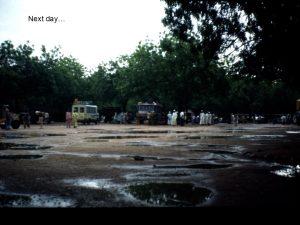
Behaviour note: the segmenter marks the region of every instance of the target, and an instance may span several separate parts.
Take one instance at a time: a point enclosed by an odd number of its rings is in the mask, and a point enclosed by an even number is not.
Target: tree
[[[102,107],[111,106],[115,105],[113,104],[118,104],[116,101],[117,96],[117,92],[114,86],[113,81],[113,75],[109,70],[109,65],[105,64],[101,65],[99,65],[96,71],[91,74],[91,76],[87,77],[87,83],[88,87],[86,91],[88,96],[87,99],[93,100],[96,104]]]
[[[228,1],[194,0],[187,1],[183,0],[164,0],[167,4],[166,10],[166,16],[163,21],[165,25],[169,27],[176,36],[183,40],[186,40],[192,43],[204,53],[205,58],[210,59],[218,59],[220,55],[229,54],[228,51],[233,52],[238,52],[243,63],[236,64],[240,75],[254,77],[261,80],[263,79],[283,81],[290,87],[297,88],[300,80],[299,75],[298,58],[295,56],[299,53],[300,47],[300,33],[299,31],[300,3],[296,1],[284,0],[279,1],[263,0],[253,0],[249,1],[235,0]]]

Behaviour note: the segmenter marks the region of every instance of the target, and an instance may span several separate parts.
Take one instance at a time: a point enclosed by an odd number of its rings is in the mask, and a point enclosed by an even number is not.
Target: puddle
[[[41,158],[44,156],[42,155],[0,155],[0,160],[7,160],[5,159],[11,160],[26,159],[36,159]]]
[[[196,131],[180,131],[164,130],[153,130],[155,131],[151,130],[130,130],[132,131],[127,131],[127,133],[142,134],[174,134],[172,133],[176,134],[191,133],[199,133],[199,130],[198,132]]]
[[[298,176],[299,176],[300,172],[300,165],[296,165],[298,166],[276,166],[272,167],[272,169],[271,173],[275,174],[279,176],[290,178],[294,178]]]
[[[199,139],[203,140],[210,139],[222,139],[226,138],[226,139],[231,137],[233,136],[186,136],[182,138],[185,139]]]
[[[204,163],[200,163],[202,164],[198,164],[182,165],[153,165],[153,168],[164,169],[168,169],[175,168],[173,169],[180,168],[197,169],[212,169],[227,168],[233,166],[230,164],[218,164]]]
[[[225,129],[224,132],[227,133],[242,132],[249,132],[249,130],[247,129]]]
[[[110,140],[106,139],[91,139],[87,140],[87,142],[107,142]]]
[[[190,147],[194,147],[197,145],[193,144],[185,143],[167,142],[163,142],[145,141],[137,141],[133,142],[126,142],[126,145],[129,146],[139,146],[144,147],[142,146],[159,147]]]
[[[72,200],[55,196],[39,195],[18,194],[12,193],[0,193],[0,207],[52,207],[56,208],[61,207],[67,207],[74,206],[74,202]]]
[[[126,133],[141,134],[166,134],[170,132],[168,131],[159,131],[143,130],[128,130],[130,131],[126,131]]]
[[[68,136],[65,134],[50,133],[29,133],[31,134],[27,134],[31,137],[53,137]]]
[[[31,202],[31,198],[29,196],[25,195],[10,194],[6,194],[0,193],[0,206],[3,207],[14,207],[18,206],[27,205]]]
[[[300,134],[300,131],[286,131],[286,133],[291,134]]]
[[[137,161],[152,160],[174,160],[174,158],[160,157],[143,156],[134,155],[136,156],[134,156],[128,155],[124,157],[132,158]]]
[[[168,179],[174,179],[184,177],[188,177],[197,174],[190,171],[174,170],[167,171],[169,170],[157,171],[159,170],[148,170],[147,172],[143,172],[131,173],[127,174],[124,176],[126,180],[131,181],[135,181],[133,182],[140,181],[145,181],[146,179],[150,179],[152,182],[154,178],[156,181],[161,178],[164,180],[167,178]]]
[[[83,178],[85,179],[68,179],[63,181],[64,183],[75,186],[82,187],[90,188],[95,189],[105,189],[110,188],[114,186],[111,182],[110,179],[87,179]]]
[[[245,139],[256,140],[261,140],[272,139],[283,138],[287,136],[285,135],[243,135],[239,138]]]
[[[148,203],[149,204],[156,206],[183,207],[189,207],[198,206],[212,197],[212,192],[208,189],[199,187],[195,187],[193,184],[189,183],[147,183],[145,184],[131,185],[126,188],[126,191],[130,193],[133,197],[137,199]]]
[[[159,136],[138,136],[134,135],[136,136],[130,135],[117,135],[113,136],[107,136],[91,137],[90,137],[84,139],[92,140],[96,140],[101,139],[99,140],[106,139],[129,139],[144,138],[156,138]]]
[[[10,133],[2,133],[1,135],[0,133],[0,138],[5,139],[15,139],[24,138],[28,138],[28,136],[18,134]]]
[[[50,155],[64,155],[80,157],[91,157],[108,158],[112,158],[118,160],[122,157],[126,157],[125,155],[115,154],[99,154],[89,153],[73,152],[66,152],[52,151],[48,151],[44,153]]]
[[[46,134],[42,134],[41,136],[46,137],[58,137],[67,136],[67,134],[61,134],[50,133]]]
[[[9,143],[4,143],[0,142],[0,150],[5,150],[10,148],[14,146],[15,146],[15,144]]]
[[[60,136],[68,136],[65,134],[47,133],[43,134],[45,133],[30,133],[25,135],[23,134],[7,133],[2,133],[1,135],[0,133],[0,138],[7,139],[17,139],[22,138],[39,137],[43,137]]]
[[[233,151],[217,150],[213,150],[199,149],[195,149],[193,150],[194,149],[188,151],[190,151],[201,152],[217,154],[235,154],[238,152]]]
[[[13,150],[42,150],[51,148],[51,146],[45,146],[31,145],[23,144],[19,144],[19,145],[11,147],[11,148],[8,149]]]
[[[141,178],[143,179],[147,177],[179,177],[190,176],[191,174],[192,173],[183,172],[179,171],[163,173],[159,173],[156,171],[152,173],[140,173],[128,174],[125,176],[127,180],[128,179],[132,179],[136,180],[137,178]]]
[[[30,144],[22,144],[6,143],[0,143],[0,150],[39,150],[48,149],[52,147],[50,146],[41,146]]]

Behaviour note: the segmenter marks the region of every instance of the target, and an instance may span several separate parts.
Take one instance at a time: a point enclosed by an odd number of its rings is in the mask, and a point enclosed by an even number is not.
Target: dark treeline
[[[120,57],[115,61],[100,65],[94,72],[88,74],[83,65],[73,58],[62,56],[58,48],[49,52],[43,47],[42,55],[38,57],[32,56],[33,48],[28,43],[15,48],[11,42],[7,41],[1,44],[0,51],[1,66],[0,71],[0,104],[8,104],[17,112],[38,110],[47,111],[58,120],[64,120],[64,112],[70,108],[74,98],[94,101],[99,107],[112,106],[120,106],[125,110],[134,111],[137,101],[157,101],[163,104],[167,110],[176,109],[191,109],[197,112],[201,109],[212,111],[219,114],[227,114],[231,112],[250,113],[283,113],[295,111],[295,101],[299,95],[284,83],[279,81],[275,82],[264,80],[259,81],[252,78],[228,74],[225,66],[215,61],[207,62],[201,53],[195,52],[190,44],[171,37],[164,37],[158,46],[150,42],[140,43],[136,50],[132,55]]]
[[[212,111],[219,115],[227,115],[231,113],[295,113],[295,100],[300,97],[297,57],[290,52],[299,50],[299,34],[297,30],[299,26],[299,4],[293,1],[281,1],[270,4],[270,1],[243,1],[190,1],[168,0],[166,10],[165,25],[170,28],[171,33],[162,37],[158,45],[150,41],[140,42],[134,53],[130,55],[121,56],[113,61],[100,64],[95,71],[90,72],[72,56],[65,57],[57,47],[49,51],[43,46],[39,57],[33,55],[35,49],[29,42],[15,47],[11,41],[4,41],[0,47],[0,105],[9,104],[14,112],[42,110],[49,112],[53,119],[59,121],[64,120],[64,112],[70,108],[75,97],[81,100],[93,100],[100,108],[108,106],[120,106],[125,111],[136,111],[135,105],[140,101],[157,101],[164,105],[165,110],[185,110],[190,109],[198,113],[201,109]]]

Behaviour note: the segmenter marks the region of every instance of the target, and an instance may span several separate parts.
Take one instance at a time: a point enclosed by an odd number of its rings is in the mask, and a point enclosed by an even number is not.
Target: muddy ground
[[[133,125],[119,125],[105,124],[80,126],[76,128],[66,128],[64,124],[50,124],[41,129],[36,125],[32,125],[30,129],[0,130],[0,207],[222,207],[226,206],[241,207],[295,207],[299,201],[300,167],[300,127],[293,125],[253,124],[240,124],[236,126],[229,124],[219,124],[208,126],[189,125],[184,127]]]

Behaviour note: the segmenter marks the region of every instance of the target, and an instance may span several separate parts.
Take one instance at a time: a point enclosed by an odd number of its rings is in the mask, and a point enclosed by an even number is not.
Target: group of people
[[[199,124],[202,125],[212,125],[214,120],[214,114],[210,113],[211,112],[207,112],[205,113],[202,109],[199,116]]]
[[[66,122],[66,126],[67,128],[71,128],[72,124],[73,121],[73,127],[76,128],[78,127],[78,113],[74,112],[75,113],[71,113],[70,111],[67,111],[65,116]]]
[[[168,112],[167,117],[167,124],[170,125],[174,126],[179,125],[183,126],[186,120],[186,116],[184,112],[183,111],[179,112],[181,113],[177,112],[174,108],[173,113],[171,113],[171,111]]]
[[[215,124],[214,123],[215,119],[215,115],[214,114],[209,112],[208,110],[208,112],[204,112],[202,109],[200,113],[198,116],[193,115],[192,118],[192,124],[209,125]]]
[[[40,125],[40,129],[42,129],[44,124],[49,124],[50,122],[50,117],[48,112],[46,112],[36,111],[35,113],[38,117],[38,121],[36,122]]]

